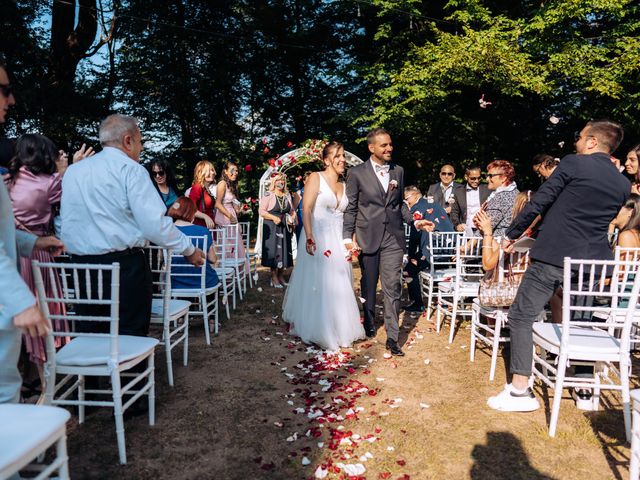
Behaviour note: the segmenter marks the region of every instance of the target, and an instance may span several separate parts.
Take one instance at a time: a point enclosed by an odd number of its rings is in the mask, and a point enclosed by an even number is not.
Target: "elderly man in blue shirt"
[[[4,183],[0,181],[0,404],[19,401],[21,378],[17,366],[21,343],[21,328],[33,336],[45,336],[49,330],[49,325],[38,308],[34,297],[29,288],[24,282],[18,271],[17,261],[18,255],[29,257],[33,248],[47,249],[54,253],[59,253],[62,248],[62,243],[54,237],[37,237],[26,232],[16,231],[12,205]],[[0,124],[5,122],[7,111],[15,102],[3,59],[0,56]]]
[[[443,232],[454,231],[454,227],[445,210],[439,203],[429,202],[427,198],[423,197],[419,188],[415,186],[409,186],[404,189],[404,200],[407,204],[418,226],[423,226],[424,228],[417,229],[413,226],[411,227],[408,251],[408,262],[404,269],[409,297],[412,303],[403,308],[408,313],[418,313],[424,311],[424,306],[420,290],[419,279],[419,272],[428,266],[428,234],[432,231],[439,231]]]
[[[73,262],[103,264],[120,263],[120,335],[147,336],[151,315],[152,293],[152,280],[151,273],[142,248],[150,242],[183,254],[189,263],[199,266],[205,262],[205,255],[201,250],[193,246],[190,240],[174,226],[171,218],[165,216],[166,206],[158,195],[146,170],[139,162],[143,144],[141,133],[136,120],[129,116],[114,114],[106,118],[100,125],[99,138],[103,150],[97,154],[69,167],[62,181],[61,218],[61,237]],[[94,306],[87,306],[86,314],[100,314]],[[94,325],[84,327],[96,331]]]

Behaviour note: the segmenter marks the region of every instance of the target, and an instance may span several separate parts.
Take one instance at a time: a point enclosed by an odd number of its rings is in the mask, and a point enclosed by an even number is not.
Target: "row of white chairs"
[[[566,258],[564,264],[562,323],[536,322],[533,327],[534,343],[533,371],[535,377],[555,392],[550,414],[549,435],[553,437],[556,433],[562,394],[566,388],[585,388],[593,390],[593,409],[599,408],[600,394],[603,389],[620,391],[627,439],[631,440],[630,390],[629,378],[631,367],[630,345],[638,341],[638,324],[640,316],[637,306],[640,287],[640,249],[623,249],[617,248],[614,261],[585,260]],[[479,282],[484,273],[481,269],[482,239],[467,237],[460,232],[430,234],[430,265],[427,271],[421,273],[422,291],[427,300],[427,310],[430,315],[433,300],[436,295],[436,327],[439,332],[442,319],[451,318],[449,342],[453,341],[457,317],[471,316],[471,330],[470,361],[475,359],[477,342],[491,348],[490,380],[494,380],[499,346],[508,342],[508,308],[491,308],[482,306],[478,298]],[[508,255],[500,254],[499,267],[504,269],[505,262],[511,263],[514,274],[523,274],[528,265],[528,251],[526,248]],[[592,365],[595,373],[586,377],[569,373],[568,366]],[[634,458],[640,459],[640,432],[637,451]]]
[[[214,335],[219,331],[219,296],[226,308],[226,317],[230,318],[230,307],[235,308],[239,299],[253,286],[252,272],[243,266],[251,263],[255,272],[257,261],[249,248],[250,229],[248,222],[215,229],[211,231],[218,262],[215,269],[220,281],[215,287],[206,287],[206,265],[194,267],[186,263],[183,256],[158,246],[146,246],[145,253],[153,278],[153,295],[151,323],[160,327],[159,338],[119,335],[119,299],[120,267],[118,263],[107,265],[33,262],[33,270],[40,308],[53,325],[55,320],[66,320],[72,331],[53,330],[46,340],[47,360],[45,367],[44,404],[63,407],[76,406],[80,423],[85,422],[85,407],[113,407],[120,464],[127,461],[123,414],[133,403],[147,396],[149,425],[155,424],[155,348],[160,345],[164,349],[169,385],[175,385],[172,352],[176,346],[182,346],[182,362],[187,366],[190,322],[195,316],[202,316],[206,343],[211,344],[209,322],[213,324]],[[68,478],[64,434],[56,438],[60,462],[56,461],[48,473],[57,467],[60,478]],[[109,388],[87,388],[84,383],[87,376],[108,377]],[[172,287],[172,280],[181,277],[200,287],[185,289]],[[208,252],[207,236],[190,237],[193,244]],[[66,337],[71,340],[56,352],[54,337]],[[96,307],[101,314],[82,315],[83,308],[89,305]],[[49,306],[55,303],[65,305],[65,312],[57,314]],[[49,283],[60,287],[48,293],[44,286],[46,277]],[[11,466],[20,469],[25,466],[11,458]],[[239,256],[238,242],[242,242],[246,253]],[[0,454],[0,468],[5,464]],[[102,327],[87,328],[89,324]]]

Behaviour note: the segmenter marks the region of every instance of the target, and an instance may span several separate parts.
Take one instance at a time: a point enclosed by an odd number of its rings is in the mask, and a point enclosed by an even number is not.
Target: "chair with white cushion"
[[[218,333],[219,326],[218,307],[218,291],[220,282],[213,287],[206,287],[206,260],[200,268],[187,263],[182,255],[171,252],[172,273],[171,274],[173,279],[180,278],[193,280],[199,286],[195,288],[172,288],[171,295],[173,299],[193,299],[196,303],[196,309],[191,310],[190,315],[202,315],[206,342],[209,345],[211,345],[209,319],[213,314],[214,322],[214,334]],[[188,236],[192,244],[206,253],[209,249],[207,235],[202,236]]]
[[[86,330],[101,330],[107,333],[69,332],[52,330],[46,339],[47,351],[47,362],[45,366],[45,401],[46,405],[79,406],[79,424],[85,421],[85,406],[113,407],[120,463],[126,464],[126,450],[123,413],[143,395],[148,395],[149,425],[155,425],[155,384],[154,351],[159,341],[153,338],[119,335],[119,290],[120,268],[118,262],[107,265],[85,264],[61,264],[32,261],[33,271],[40,309],[53,326],[56,320],[76,320],[76,327],[81,322],[86,325],[96,324]],[[85,389],[85,376],[109,377],[112,386],[107,389]],[[49,275],[51,281],[58,275],[63,285],[62,294],[54,293],[50,297],[44,289],[43,275]],[[49,304],[64,302],[68,306],[65,314],[50,314]],[[71,341],[55,352],[54,336],[71,337]],[[78,307],[90,305],[97,310],[91,314],[78,314]],[[87,400],[85,394],[106,396],[106,400]],[[133,367],[146,363],[146,368],[134,371]],[[121,377],[132,378],[125,385],[121,385]],[[127,401],[122,400],[124,395],[132,395]],[[77,400],[71,396],[77,392]],[[63,377],[58,383],[58,375]]]
[[[478,296],[480,281],[484,275],[482,267],[482,237],[467,236],[463,234],[459,236],[456,257],[456,270],[451,281],[441,281],[438,286],[438,298],[436,308],[436,328],[439,333],[442,322],[449,316],[450,322],[449,343],[453,342],[457,320],[459,316],[466,316],[471,317],[472,311],[470,306],[472,299]]]
[[[472,306],[470,348],[470,361],[474,362],[477,341],[492,348],[491,363],[489,375],[489,380],[493,382],[495,375],[499,345],[510,342],[510,337],[502,332],[507,326],[508,307],[489,307],[481,305],[479,298],[474,298]],[[501,249],[498,262],[499,278],[500,282],[505,277],[505,273],[522,276],[529,264],[529,248],[521,250],[516,250],[506,255]]]
[[[63,480],[69,480],[68,461],[66,442],[66,423],[70,417],[69,411],[57,407],[20,404],[0,404],[0,479],[7,479],[22,470],[27,471],[37,471],[38,475],[30,478],[38,480],[52,477],[53,472],[57,472],[56,478]],[[41,456],[54,444],[56,451],[55,458],[47,464],[36,462],[37,457]]]
[[[631,367],[630,348],[630,334],[633,324],[638,322],[636,311],[640,289],[639,263],[596,260],[576,260],[566,257],[564,261],[562,324],[536,322],[533,327],[533,344],[539,348],[539,352],[534,351],[534,375],[554,390],[554,394],[549,427],[549,436],[555,437],[563,388],[592,389],[596,409],[601,389],[617,390],[621,392],[627,440],[631,440],[630,423],[630,401],[629,378]],[[594,365],[594,376],[567,375],[568,365]],[[607,320],[598,321],[592,317],[596,312]],[[621,271],[631,273],[621,277]],[[546,355],[552,354],[553,362]]]
[[[427,318],[430,318],[433,301],[433,295],[441,281],[451,278],[455,275],[455,250],[458,243],[458,239],[462,234],[459,232],[433,232],[428,234],[429,249],[428,256],[429,265],[427,270],[420,272],[419,278],[420,278],[422,297],[427,296],[427,307],[426,312]]]
[[[171,284],[171,251],[155,245],[150,245],[145,248],[145,252],[153,278],[153,293],[151,323],[162,326],[162,332],[161,345],[164,345],[167,367],[168,381],[170,386],[174,386],[173,365],[171,352],[176,345],[183,344],[183,365],[187,366],[188,361],[189,311],[191,305],[190,301],[170,298],[172,293]]]
[[[218,276],[221,283],[222,289],[221,293],[223,298],[227,319],[230,319],[229,299],[231,296],[234,311],[236,307],[236,296],[235,269],[231,266],[227,266],[226,258],[227,258],[226,240],[227,230],[223,228],[210,229],[214,243],[214,248],[218,261],[214,269]]]

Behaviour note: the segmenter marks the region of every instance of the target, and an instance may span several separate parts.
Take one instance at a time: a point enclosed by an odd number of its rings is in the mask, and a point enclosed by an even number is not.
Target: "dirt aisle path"
[[[157,351],[157,424],[149,428],[145,416],[125,421],[129,464],[118,466],[114,424],[108,410],[95,413],[81,427],[73,419],[68,432],[72,478],[145,479],[275,479],[336,478],[399,479],[538,479],[626,478],[628,455],[620,410],[584,415],[568,398],[562,405],[557,439],[547,438],[545,410],[525,415],[503,415],[486,408],[486,398],[500,389],[505,377],[502,360],[494,385],[488,382],[489,356],[479,351],[475,363],[468,362],[469,330],[463,327],[449,347],[446,334],[433,334],[426,319],[405,319],[401,332],[406,358],[385,358],[383,328],[375,341],[362,343],[338,355],[328,356],[289,337],[279,317],[283,291],[265,287],[265,273],[261,272],[262,293],[254,288],[222,328],[211,347],[205,345],[202,327],[197,321],[192,324],[189,367],[175,366],[175,388],[167,385],[163,352]],[[175,349],[174,358],[181,358],[181,349]]]

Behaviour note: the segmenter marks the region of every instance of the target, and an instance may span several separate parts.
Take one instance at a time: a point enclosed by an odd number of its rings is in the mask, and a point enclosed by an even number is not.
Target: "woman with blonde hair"
[[[198,210],[193,224],[206,227],[209,229],[215,228],[214,216],[215,198],[212,192],[212,187],[215,183],[216,171],[212,163],[206,160],[202,160],[196,164],[194,171],[193,182],[189,192],[189,196],[195,204]]]
[[[292,228],[296,222],[296,217],[292,199],[286,184],[286,174],[279,172],[274,172],[271,177],[268,191],[265,196],[260,199],[259,214],[264,219],[262,241],[262,265],[271,268],[271,287],[280,288],[287,284],[284,278],[284,270],[293,266],[292,246],[291,242]]]

